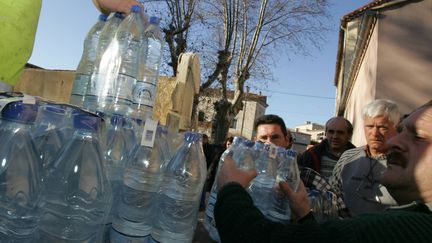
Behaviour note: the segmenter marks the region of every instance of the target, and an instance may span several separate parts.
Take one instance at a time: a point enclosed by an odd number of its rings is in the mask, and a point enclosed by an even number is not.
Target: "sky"
[[[303,124],[307,121],[323,124],[335,114],[335,102],[336,88],[334,84],[338,38],[339,34],[340,18],[344,15],[370,2],[370,0],[331,0],[331,31],[326,35],[327,40],[322,44],[320,50],[312,49],[310,55],[305,57],[301,56],[280,57],[278,64],[272,70],[276,81],[271,83],[266,90],[261,90],[262,94],[268,96],[266,114],[276,114],[282,117],[289,128]],[[82,54],[83,42],[88,31],[98,18],[99,13],[90,0],[43,0],[33,52],[29,62],[46,69],[75,70]],[[259,89],[254,91],[258,93]]]

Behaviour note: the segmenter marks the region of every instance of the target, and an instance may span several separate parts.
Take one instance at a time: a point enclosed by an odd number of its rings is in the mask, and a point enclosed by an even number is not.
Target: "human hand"
[[[257,174],[256,170],[251,170],[247,171],[237,168],[234,161],[230,156],[226,156],[224,159],[223,164],[219,173],[217,180],[218,186],[221,187],[226,184],[230,182],[237,182],[243,186],[244,187],[248,186],[252,179],[256,177],[258,175]]]
[[[308,194],[302,181],[301,180],[297,191],[297,192],[292,189],[291,188],[288,182],[280,182],[279,184],[280,188],[282,191],[288,198],[291,210],[292,216],[295,222],[296,221],[307,215],[311,210],[309,201]]]
[[[129,14],[131,9],[133,5],[139,5],[143,7],[142,4],[135,0],[93,0],[93,1],[95,5],[99,10],[105,14],[109,14],[111,12],[121,12],[127,14]]]

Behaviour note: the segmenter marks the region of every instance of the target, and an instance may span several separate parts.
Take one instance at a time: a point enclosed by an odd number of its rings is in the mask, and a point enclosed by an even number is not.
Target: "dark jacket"
[[[250,243],[257,242],[261,243],[266,242],[314,243],[331,242],[351,243],[390,242],[394,243],[421,242],[428,243],[432,242],[432,212],[425,204],[417,203],[396,209],[373,213],[364,214],[354,218],[329,221],[323,224],[317,224],[311,212],[298,222],[285,225],[268,220],[254,205],[252,199],[243,187],[237,183],[229,183],[219,190],[214,211],[217,229],[220,236],[221,242]]]
[[[329,152],[329,148],[328,141],[327,139],[324,139],[321,143],[317,144],[303,153],[299,156],[297,161],[299,166],[301,167],[305,167],[310,168],[318,172],[322,171],[321,170],[321,158],[325,155],[330,158],[337,161],[340,158],[336,156]],[[352,144],[352,143],[348,142],[348,145],[346,150],[351,149],[356,147]]]

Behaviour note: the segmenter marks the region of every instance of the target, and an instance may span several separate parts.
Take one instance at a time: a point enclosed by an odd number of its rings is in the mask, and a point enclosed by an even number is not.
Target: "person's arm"
[[[141,5],[138,1],[134,0],[93,0],[94,5],[103,13],[105,14],[109,14],[111,12],[121,12],[127,14],[129,13],[133,5]]]
[[[217,227],[221,242],[234,242],[232,243],[245,242],[249,243],[256,242],[288,242],[292,243],[319,242],[338,242],[339,236],[337,232],[337,228],[327,227],[317,224],[311,213],[306,214],[302,219],[296,223],[285,225],[271,221],[264,216],[254,205],[252,199],[243,187],[239,184],[235,182],[231,182],[222,187],[218,194],[214,213]]]
[[[332,174],[328,180],[331,187],[331,190],[338,196],[342,198],[343,198],[342,187],[342,182],[341,173],[343,169],[345,163],[344,162],[346,158],[342,155],[340,159],[337,162],[333,170]]]

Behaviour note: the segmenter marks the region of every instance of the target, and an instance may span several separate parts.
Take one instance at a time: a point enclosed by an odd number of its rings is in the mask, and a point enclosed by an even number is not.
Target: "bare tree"
[[[270,68],[272,61],[280,55],[307,54],[311,47],[319,47],[326,30],[329,4],[328,0],[231,0],[167,1],[172,17],[168,28],[164,29],[170,50],[173,67],[180,53],[186,50],[191,50],[199,53],[202,63],[202,74],[203,80],[199,94],[206,93],[206,90],[212,87],[220,88],[221,92],[220,99],[214,104],[216,112],[214,119],[214,141],[221,144],[227,135],[230,123],[243,107],[244,90],[245,84],[252,77],[263,82],[272,78]],[[197,114],[196,109],[199,99],[197,95],[194,101],[193,116]],[[234,90],[234,99],[228,99],[228,89]],[[171,44],[173,39],[177,45],[175,49]]]
[[[173,75],[175,77],[177,73],[178,59],[181,53],[186,52],[187,48],[188,32],[190,26],[196,3],[196,0],[183,1],[175,0],[166,0],[166,2],[169,12],[170,19],[166,28],[162,28],[165,35],[165,40],[168,44],[170,55],[171,60],[170,65],[172,67]]]

